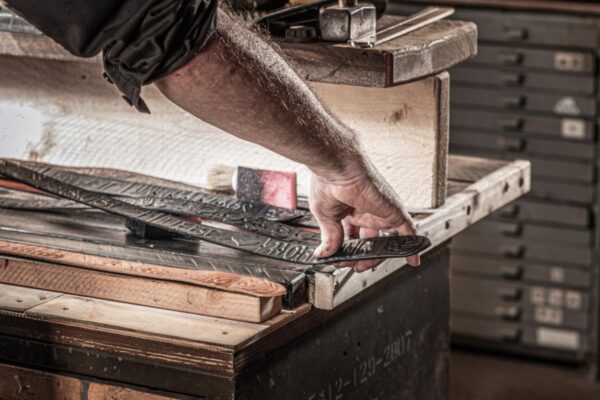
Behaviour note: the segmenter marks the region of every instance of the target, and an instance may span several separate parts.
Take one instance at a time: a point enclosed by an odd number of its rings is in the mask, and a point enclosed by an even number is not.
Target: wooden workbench
[[[310,284],[312,298],[336,310],[324,311],[307,304],[288,311],[264,323],[253,324],[5,285],[0,286],[0,349],[2,363],[0,373],[0,395],[15,398],[29,386],[33,392],[46,388],[40,381],[57,384],[68,380],[74,391],[85,390],[89,399],[101,399],[105,392],[122,393],[119,398],[150,398],[148,393],[157,390],[166,398],[180,398],[185,395],[214,399],[322,399],[409,398],[445,399],[447,390],[448,346],[448,253],[445,243],[461,230],[529,190],[529,163],[522,161],[509,162],[453,157],[450,162],[449,197],[443,207],[416,215],[421,231],[428,234],[436,246],[424,257],[421,268],[412,269],[405,266],[403,260],[390,260],[374,271],[356,275],[346,269],[323,268],[315,272]],[[33,399],[48,398],[39,393]]]

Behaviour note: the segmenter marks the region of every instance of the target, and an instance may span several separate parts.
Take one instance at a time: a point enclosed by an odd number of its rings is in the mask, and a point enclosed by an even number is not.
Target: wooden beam
[[[279,43],[283,51],[299,69],[299,73],[308,80],[318,82],[325,82],[355,85],[384,87],[396,85],[418,79],[441,72],[475,55],[477,47],[477,29],[474,23],[467,22],[443,20],[374,48],[363,49],[344,44],[325,43]],[[0,35],[0,54],[16,56],[43,58],[49,60],[99,62],[100,56],[89,59],[77,59],[52,40],[44,36],[19,35],[3,32]],[[380,29],[404,18],[393,15],[386,15],[378,22]]]
[[[164,395],[145,389],[129,387],[105,382],[98,382],[76,377],[42,371],[5,364],[0,364],[0,399],[9,399],[38,400],[79,400],[83,399],[90,400],[159,400],[192,399],[188,396],[170,395]]]
[[[101,272],[55,264],[42,263],[23,259],[1,258],[2,266],[0,270],[0,282],[7,284],[30,287],[57,292],[86,296],[190,313],[258,323],[277,315],[281,310],[281,296],[271,297],[259,297],[243,294],[211,289],[196,285]]]
[[[382,175],[400,195],[407,206],[417,208],[428,208],[440,206],[445,199],[448,148],[449,74],[444,73],[403,85],[387,88],[376,88],[324,83],[311,83],[310,85],[320,99],[336,116],[359,134],[366,152]]]
[[[22,288],[9,285],[0,284],[0,310],[5,310],[17,312],[23,312],[33,307],[62,295],[62,293],[33,289],[23,290]]]
[[[309,81],[375,87],[387,87],[402,84],[444,71],[457,64],[476,55],[477,51],[477,28],[474,23],[460,21],[442,20],[406,35],[369,49],[357,48],[347,44],[322,42],[314,43],[281,43],[282,50],[297,66],[299,74]],[[377,23],[382,27],[388,26],[405,18],[394,15],[386,15]]]

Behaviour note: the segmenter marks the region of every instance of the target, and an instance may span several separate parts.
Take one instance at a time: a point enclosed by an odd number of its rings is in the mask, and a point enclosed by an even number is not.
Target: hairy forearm
[[[342,176],[349,172],[348,167],[365,162],[355,134],[325,109],[302,79],[292,69],[272,44],[256,31],[245,28],[224,12],[219,11],[217,33],[201,52],[185,66],[156,84],[170,100],[197,117],[240,138],[259,144],[293,160],[305,164],[318,175],[338,174]]]

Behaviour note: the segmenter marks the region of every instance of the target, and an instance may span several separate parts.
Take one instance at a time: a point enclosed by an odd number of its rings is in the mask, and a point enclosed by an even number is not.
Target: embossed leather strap
[[[55,178],[45,171],[46,167],[37,171],[19,162],[0,159],[0,173],[55,195],[115,214],[127,218],[185,237],[197,239],[275,259],[304,264],[329,264],[338,262],[380,258],[405,257],[422,251],[431,245],[427,238],[420,236],[391,236],[352,240],[346,241],[334,256],[323,259],[312,257],[317,245],[313,244],[275,239],[250,232],[230,231],[189,221],[173,215],[157,211],[147,210],[137,205],[129,204],[110,195],[91,191],[75,184],[66,183]]]

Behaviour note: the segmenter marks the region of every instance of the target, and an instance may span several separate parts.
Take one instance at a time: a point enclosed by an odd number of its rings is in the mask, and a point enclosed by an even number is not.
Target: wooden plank
[[[90,400],[158,400],[181,399],[192,399],[187,396],[157,394],[146,389],[127,387],[111,383],[90,381],[86,379],[79,378],[5,364],[0,364],[0,399],[40,400],[79,400],[83,399]]]
[[[148,334],[153,334],[168,337],[225,346],[234,346],[252,337],[268,327],[267,325],[257,324],[185,313],[110,301],[69,295],[64,295],[25,311],[25,315],[38,317],[56,321],[68,321],[92,324],[92,329],[98,326],[123,329]]]
[[[61,293],[53,292],[44,290],[30,289],[10,285],[0,284],[0,309],[3,310],[18,312],[23,312],[42,303],[62,295]],[[5,262],[0,260],[0,270]]]
[[[470,22],[442,20],[406,35],[370,49],[355,48],[350,45],[323,42],[317,43],[281,43],[282,50],[297,66],[299,74],[309,81],[376,87],[387,87],[408,82],[441,72],[475,55],[477,51],[477,26]],[[382,28],[400,20],[404,17],[388,15],[383,17],[379,23]]]
[[[65,165],[118,168],[203,186],[210,185],[211,172],[223,166],[233,167],[244,166],[297,172],[298,194],[305,197],[309,193],[311,173],[306,167],[254,144],[239,139],[202,122],[171,105],[150,90],[145,90],[145,99],[153,111],[152,115],[136,114],[127,109],[94,69],[94,65],[12,58],[0,61],[0,101],[17,107],[5,109],[6,118],[0,118],[1,148],[0,155]],[[384,89],[343,85],[320,84],[314,88],[327,107],[340,116],[341,120],[357,130],[371,159],[396,190],[409,208],[431,208],[439,205],[444,201],[447,144],[448,78],[445,73],[403,85]],[[56,105],[56,109],[49,109],[48,104]]]
[[[456,155],[449,157],[448,179],[451,180],[461,182],[472,183],[477,181],[506,165],[506,161],[499,160],[481,159],[471,157],[467,157]]]
[[[558,1],[530,0],[528,1],[516,0],[437,0],[433,1],[429,0],[411,0],[410,3],[422,3],[428,5],[435,4],[439,4],[457,6],[468,6],[488,8],[494,8],[537,11],[551,11],[564,13],[590,15],[600,15],[600,5],[595,2],[567,1]]]
[[[268,280],[242,276],[237,274],[218,271],[173,268],[144,262],[138,262],[112,257],[108,254],[102,255],[102,245],[83,243],[79,249],[66,249],[58,247],[63,243],[72,241],[53,238],[44,238],[51,243],[55,241],[55,245],[28,243],[18,238],[23,235],[0,232],[0,254],[30,258],[38,260],[52,262],[101,271],[114,272],[136,276],[168,280],[194,284],[225,291],[269,298],[283,295],[287,292],[282,286]],[[95,248],[99,249],[97,254],[91,253]],[[16,237],[16,239],[6,238],[6,236]]]
[[[142,278],[126,275],[105,273],[86,269],[5,257],[1,261],[5,264],[0,270],[0,282],[7,284],[30,287],[57,292],[66,293],[184,312],[251,322],[261,322],[272,317],[281,311],[281,297],[259,297],[213,289],[200,286],[170,281]]]
[[[307,80],[355,85],[385,87],[407,82],[444,71],[476,54],[476,26],[468,22],[443,20],[431,25],[371,49],[362,49],[343,44],[321,43],[281,43],[282,50],[299,68],[301,73]],[[0,32],[0,54],[68,61],[80,61],[50,39],[43,36],[18,35]],[[379,21],[380,27],[384,27],[400,20],[402,17],[388,15]],[[99,61],[99,56],[88,60]]]
[[[407,207],[435,207],[443,204],[445,198],[448,144],[449,77],[447,72],[404,85],[387,88],[371,88],[356,86],[322,83],[314,83],[310,85],[320,99],[336,116],[359,134],[366,152],[382,175],[401,196]]]
[[[417,232],[428,237],[432,242],[434,248],[494,211],[528,192],[530,188],[530,163],[526,161],[505,162],[499,165],[494,161],[488,162],[499,167],[470,185],[460,192],[448,197],[445,204],[441,207],[427,211],[417,221]],[[309,299],[316,308],[331,310],[352,298],[362,291],[406,265],[405,259],[386,260],[376,269],[357,274],[348,268],[336,268],[329,266],[315,268]],[[463,157],[457,163],[452,160],[455,156],[450,156],[450,167],[470,162],[481,170],[487,170],[487,162],[477,158]]]

